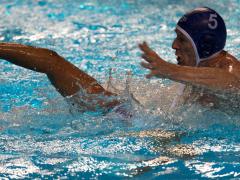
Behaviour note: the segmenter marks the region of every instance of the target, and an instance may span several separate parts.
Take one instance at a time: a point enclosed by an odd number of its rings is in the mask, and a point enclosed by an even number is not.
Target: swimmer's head
[[[191,43],[195,53],[196,60],[195,64],[198,65],[201,61],[209,59],[213,57],[222,51],[225,45],[226,39],[226,34],[227,36],[225,24],[221,16],[215,11],[207,7],[200,7],[202,8],[197,8],[186,14],[179,20],[177,24],[176,31],[180,31]]]

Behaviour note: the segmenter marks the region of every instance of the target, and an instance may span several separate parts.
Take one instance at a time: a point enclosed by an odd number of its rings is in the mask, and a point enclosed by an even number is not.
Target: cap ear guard
[[[200,52],[199,56],[203,57],[201,58],[206,58],[210,56],[212,54],[214,54],[214,50],[216,49],[216,44],[217,40],[215,35],[213,34],[205,33],[207,34],[203,34],[200,38],[197,47],[198,45],[199,50],[197,51]]]

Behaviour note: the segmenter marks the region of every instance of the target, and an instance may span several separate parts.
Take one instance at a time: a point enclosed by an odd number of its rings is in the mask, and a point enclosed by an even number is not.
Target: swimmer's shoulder
[[[235,71],[237,70],[240,74],[240,61],[235,57],[228,52],[227,51],[223,51],[223,53],[224,55],[219,58],[218,65],[219,68],[226,69],[233,68],[234,72]]]
[[[225,51],[225,61],[229,63],[233,63],[232,64],[240,66],[240,61],[235,57],[231,54],[229,52]]]
[[[224,55],[220,57],[218,62],[216,66],[216,67],[226,70],[226,73],[229,73],[233,75],[236,79],[239,84],[240,80],[240,61],[235,57],[228,52],[225,51],[222,53],[226,53]]]

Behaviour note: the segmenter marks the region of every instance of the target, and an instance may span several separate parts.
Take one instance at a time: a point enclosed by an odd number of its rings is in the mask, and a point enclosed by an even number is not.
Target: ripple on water
[[[226,2],[214,0],[210,2],[196,1],[190,3],[186,0],[180,1],[153,0],[127,1],[71,1],[19,1],[3,1],[0,10],[1,14],[0,25],[0,40],[21,43],[53,49],[73,63],[95,77],[101,82],[105,82],[110,68],[112,68],[113,86],[109,89],[123,92],[122,98],[128,99],[132,109],[136,113],[129,121],[113,113],[104,116],[99,113],[75,113],[69,110],[69,106],[50,84],[45,76],[15,67],[4,61],[0,61],[2,69],[0,80],[1,101],[0,106],[2,110],[0,114],[0,176],[8,178],[73,178],[77,176],[81,178],[107,177],[111,178],[124,177],[175,179],[176,177],[197,179],[202,178],[240,178],[239,155],[240,150],[239,141],[239,119],[237,115],[228,116],[220,112],[210,112],[197,106],[185,107],[184,112],[167,113],[175,91],[167,87],[171,82],[164,80],[138,80],[146,73],[139,65],[139,51],[136,44],[145,40],[164,58],[172,62],[175,57],[170,47],[175,35],[173,31],[175,27],[175,23],[183,13],[190,9],[201,5],[213,7],[222,13],[228,27],[228,40],[226,49],[239,58],[239,29],[238,25],[239,9],[239,0],[229,1],[226,8]],[[125,82],[128,70],[132,71],[132,79],[129,84]],[[132,98],[139,99],[140,104]]]

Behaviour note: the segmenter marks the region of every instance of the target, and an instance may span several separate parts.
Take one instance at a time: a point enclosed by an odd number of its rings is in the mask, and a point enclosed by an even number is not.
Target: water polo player
[[[227,52],[223,50],[226,40],[226,29],[225,24],[221,16],[215,11],[206,7],[197,8],[186,14],[179,20],[175,29],[177,36],[173,42],[172,47],[175,51],[177,59],[178,65],[167,62],[157,55],[145,42],[139,45],[139,46],[143,53],[142,57],[145,61],[140,64],[151,71],[147,76],[149,78],[154,77],[165,78],[182,83],[183,84],[180,89],[182,96],[185,92],[185,101],[192,99],[199,102],[204,105],[218,106],[220,98],[215,96],[220,93],[235,95],[239,93],[240,87],[240,64],[238,60]],[[192,89],[189,91],[189,86]],[[188,89],[187,94],[186,96],[186,90]]]

